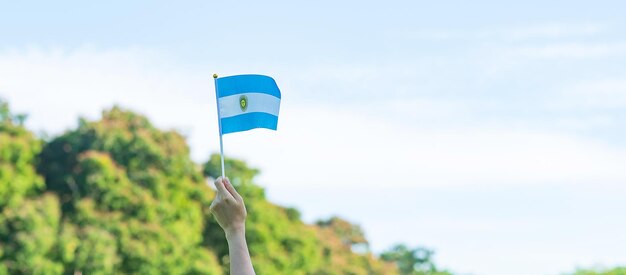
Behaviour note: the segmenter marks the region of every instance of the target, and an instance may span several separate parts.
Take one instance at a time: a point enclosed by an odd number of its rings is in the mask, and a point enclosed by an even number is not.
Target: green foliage
[[[185,139],[176,132],[158,130],[144,117],[117,107],[104,111],[100,120],[92,121],[81,119],[78,127],[59,136],[44,144],[22,126],[26,116],[11,114],[7,104],[0,103],[0,274],[137,274],[224,274],[228,272],[228,247],[223,233],[208,210],[215,192],[207,184],[205,177],[216,178],[221,172],[219,155],[212,155],[203,168],[191,161]],[[259,171],[240,160],[226,159],[226,167],[232,182],[244,197],[249,214],[246,227],[250,250],[257,274],[396,274],[394,264],[382,262],[368,252],[353,253],[351,244],[367,243],[359,227],[337,218],[313,226],[302,223],[298,210],[278,206],[267,201],[264,190],[253,182]]]
[[[617,268],[609,269],[580,269],[578,270],[574,273],[571,275],[626,275],[626,267],[615,267]]]
[[[225,168],[228,172],[228,176],[231,181],[234,185],[247,184],[252,183],[254,177],[258,175],[261,172],[257,169],[249,167],[244,161],[229,158],[225,158]],[[209,177],[214,178],[221,176],[221,159],[219,154],[212,154],[208,162],[204,166],[204,174]]]
[[[45,177],[48,190],[53,191],[62,199],[63,216],[69,225],[63,228],[76,232],[77,241],[65,234],[63,241],[69,244],[78,243],[69,249],[65,249],[65,270],[78,270],[89,273],[127,273],[148,274],[219,273],[221,269],[213,253],[202,246],[208,208],[213,191],[207,187],[200,170],[189,158],[189,150],[182,137],[174,132],[163,132],[153,127],[145,117],[115,107],[103,113],[101,120],[92,122],[82,120],[78,129],[66,133],[47,144],[42,151],[39,169]]]
[[[368,242],[365,237],[364,233],[360,226],[354,225],[347,221],[338,217],[332,217],[331,219],[318,221],[316,224],[321,227],[330,229],[339,236],[344,244],[352,246],[357,245],[363,245],[367,246]]]
[[[7,103],[0,100],[0,273],[27,274],[39,274],[58,273],[62,267],[51,259],[55,239],[48,236],[55,236],[59,224],[60,212],[57,198],[49,194],[40,194],[44,186],[43,180],[34,169],[36,157],[41,148],[40,142],[16,120],[16,116],[11,113]]]
[[[265,199],[265,191],[260,187],[253,184],[253,178],[261,172],[257,169],[249,167],[245,161],[228,158],[225,158],[225,170],[228,171],[227,177],[228,177],[233,185],[238,188],[238,192],[246,199]],[[209,160],[204,165],[203,169],[204,175],[210,178],[215,179],[221,176],[221,159],[219,154],[212,154]]]
[[[394,263],[389,263],[381,261],[368,252],[363,254],[353,253],[351,245],[345,242],[345,238],[337,234],[335,229],[331,227],[321,227],[315,226],[317,233],[317,237],[319,244],[322,248],[322,252],[324,265],[317,270],[314,274],[334,275],[345,274],[397,274],[397,270]]]
[[[5,207],[0,216],[0,264],[4,266],[6,271],[13,274],[59,274],[63,269],[62,265],[53,259],[56,242],[55,236],[58,230],[60,218],[60,211],[57,198],[49,193],[33,199],[27,199],[18,205]]]
[[[27,196],[35,194],[42,190],[44,186],[43,180],[36,172],[34,168],[35,160],[41,149],[41,143],[28,131],[21,125],[16,123],[16,116],[10,113],[7,102],[0,100],[0,211],[3,207],[10,206],[15,206],[21,203]]]
[[[405,275],[450,275],[450,272],[438,270],[432,261],[433,251],[423,248],[410,249],[404,245],[397,245],[388,251],[381,254],[381,258],[386,261],[393,262],[397,264],[400,274]]]

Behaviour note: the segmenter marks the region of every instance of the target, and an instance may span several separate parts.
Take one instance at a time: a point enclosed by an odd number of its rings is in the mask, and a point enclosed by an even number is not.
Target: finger
[[[225,178],[224,183],[225,187],[234,198],[238,200],[236,201],[242,201],[242,197],[240,195],[235,189],[234,187],[230,182],[228,178]]]
[[[234,199],[234,198],[229,191],[225,188],[224,183],[224,179],[223,181],[222,177],[220,177],[214,181],[214,183],[218,193],[218,195],[222,196],[222,198],[227,199]]]

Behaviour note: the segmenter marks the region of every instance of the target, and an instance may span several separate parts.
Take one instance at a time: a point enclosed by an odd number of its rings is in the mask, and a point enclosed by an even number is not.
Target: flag
[[[262,75],[237,75],[225,77],[217,78],[215,82],[216,88],[218,111],[218,115],[220,122],[220,134],[225,134],[249,130],[257,128],[264,128],[276,130],[278,118],[281,96],[280,90],[273,78]]]

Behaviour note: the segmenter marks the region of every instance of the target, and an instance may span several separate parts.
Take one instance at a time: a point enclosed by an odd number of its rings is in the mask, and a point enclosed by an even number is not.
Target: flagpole
[[[217,91],[217,81],[218,75],[213,73],[215,92],[216,96],[217,110],[218,116],[219,134],[220,146],[221,164],[222,178],[225,178],[225,174],[224,155],[223,149],[222,130],[220,112],[219,99]]]

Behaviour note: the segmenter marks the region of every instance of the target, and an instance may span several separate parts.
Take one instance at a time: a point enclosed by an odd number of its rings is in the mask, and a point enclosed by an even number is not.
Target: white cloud
[[[620,42],[618,43],[560,43],[537,46],[528,46],[511,48],[508,53],[514,57],[522,58],[545,59],[558,59],[563,58],[578,59],[601,58],[612,56],[623,56],[626,52],[626,42]]]
[[[387,177],[395,185],[458,185],[491,183],[512,184],[527,184],[551,182],[590,182],[598,180],[613,182],[626,180],[626,155],[623,150],[568,135],[502,127],[466,127],[448,123],[469,113],[460,102],[405,100],[398,98],[370,108],[348,102],[337,104],[314,103],[310,105],[300,102],[294,105],[287,99],[283,103],[278,132],[254,131],[247,134],[226,135],[225,141],[226,154],[242,157],[263,168],[263,180],[276,186],[287,185],[297,178],[304,184],[333,184],[356,185],[371,184],[372,178]],[[0,91],[19,109],[30,113],[32,127],[57,133],[75,124],[78,114],[95,118],[103,108],[119,103],[147,114],[158,126],[182,129],[188,136],[196,159],[201,160],[218,148],[211,79],[201,73],[166,69],[140,50],[100,52],[86,50],[73,53],[32,51],[0,54]],[[421,117],[437,119],[446,118],[441,125],[422,125],[413,120]],[[322,181],[311,175],[325,175],[334,181]],[[310,91],[298,91],[303,95]],[[365,78],[372,75],[364,72]]]
[[[506,29],[504,28],[499,31],[500,35],[506,38],[517,40],[521,40],[543,38],[554,38],[577,37],[595,35],[601,33],[606,30],[607,26],[595,23],[579,24],[557,24],[553,23],[549,24],[511,28]]]
[[[566,107],[575,108],[585,108],[583,109],[598,108],[606,109],[615,108],[621,108],[626,107],[626,76],[621,79],[607,79],[592,81],[587,81],[568,87],[563,88],[560,94],[560,97],[566,99],[566,100],[559,103],[555,102],[556,107],[563,107],[563,105],[569,105]]]
[[[519,41],[537,39],[559,39],[573,37],[587,37],[603,33],[608,29],[608,25],[596,23],[546,23],[542,24],[521,26],[508,26],[466,30],[436,29],[425,29],[400,32],[401,37],[412,39],[436,41],[449,40],[479,40],[492,39],[510,41]]]
[[[371,114],[331,110],[318,106],[308,109],[286,109],[281,120],[281,132],[271,136],[264,135],[257,145],[250,137],[238,136],[229,140],[232,144],[231,151],[243,155],[247,152],[256,152],[248,158],[259,164],[263,162],[270,163],[273,167],[266,167],[264,179],[276,185],[290,185],[295,177],[301,184],[332,185],[338,183],[357,186],[378,184],[375,179],[386,178],[389,186],[399,186],[496,184],[589,183],[597,181],[610,182],[626,182],[626,172],[622,168],[626,163],[625,151],[566,135],[507,129],[430,129],[412,125],[382,120]],[[332,181],[322,181],[312,174],[332,178]],[[269,144],[261,148],[257,148],[259,144]]]
[[[42,130],[57,134],[75,124],[79,115],[94,118],[98,117],[102,110],[118,103],[154,117],[160,127],[176,127],[183,130],[193,129],[201,122],[201,118],[212,115],[209,104],[214,103],[214,97],[212,93],[212,77],[194,72],[182,72],[168,68],[168,61],[154,52],[141,49],[130,49],[115,51],[99,51],[88,48],[72,52],[34,49],[20,51],[7,51],[0,54],[0,96],[5,97],[17,109],[31,114],[28,125],[35,129]]]

